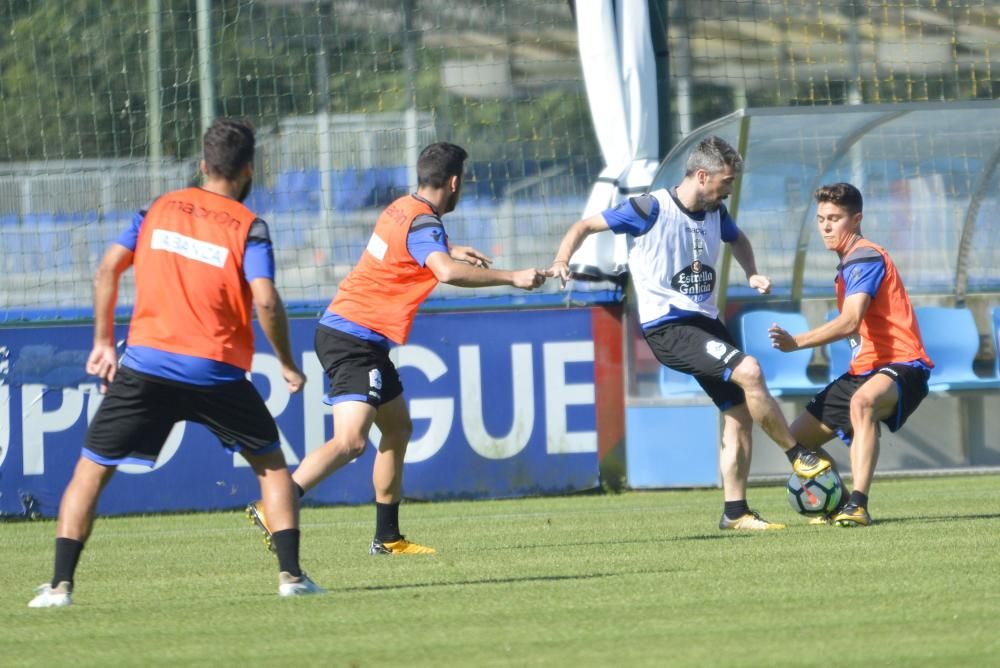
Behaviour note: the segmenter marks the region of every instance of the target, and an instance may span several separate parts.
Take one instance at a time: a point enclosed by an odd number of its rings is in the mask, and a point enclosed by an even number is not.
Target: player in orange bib
[[[369,554],[429,554],[436,550],[406,540],[400,531],[398,515],[401,496],[403,461],[413,428],[398,373],[389,356],[390,344],[405,344],[419,307],[439,282],[465,287],[510,286],[530,290],[543,284],[545,276],[537,269],[510,271],[491,269],[491,259],[473,248],[451,245],[440,217],[454,210],[461,193],[465,150],[451,143],[439,142],[425,147],[417,160],[418,190],[393,202],[380,214],[362,257],[344,280],[318,324],[315,341],[317,355],[329,379],[330,389],[326,403],[332,405],[334,437],[307,455],[292,476],[301,495],[364,452],[373,423],[382,434],[373,470],[376,506],[376,529]],[[273,527],[258,502],[248,506],[247,513],[263,532],[266,543]]]
[[[85,370],[111,385],[88,428],[83,450],[59,507],[53,578],[38,588],[29,608],[70,606],[76,566],[92,529],[98,497],[121,463],[153,467],[174,424],[183,420],[204,424],[228,450],[241,453],[253,468],[275,530],[272,538],[279,564],[279,595],[283,597],[322,593],[299,566],[298,500],[281,450],[277,425],[248,377],[254,350],[251,317],[254,306],[262,329],[277,354],[289,392],[299,392],[305,381],[292,356],[284,307],[274,284],[274,260],[267,224],[241,203],[252,187],[255,140],[253,127],[247,122],[219,118],[204,134],[203,186],[165,193],[138,215],[105,254],[95,276],[94,343]],[[130,266],[134,267],[136,294],[126,350],[119,364],[114,337],[114,311],[120,277]]]
[[[863,195],[851,184],[839,183],[820,187],[816,192],[818,229],[826,247],[840,257],[835,288],[840,315],[823,325],[794,337],[775,324],[769,331],[773,346],[785,352],[822,345],[846,338],[852,341],[852,361],[848,371],[817,394],[790,428],[798,443],[814,451],[837,435],[850,447],[853,489],[847,504],[827,517],[818,518],[813,522],[849,526],[867,526],[872,522],[868,509],[868,495],[879,452],[879,422],[884,423],[895,433],[928,394],[928,379],[933,365],[924,349],[915,315],[898,271],[886,251],[861,235]]]

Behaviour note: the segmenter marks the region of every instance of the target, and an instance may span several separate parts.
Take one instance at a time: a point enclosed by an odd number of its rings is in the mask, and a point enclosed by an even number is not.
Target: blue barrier
[[[407,457],[404,492],[408,498],[429,499],[500,497],[585,490],[598,485],[597,439],[594,400],[594,351],[590,308],[418,315],[411,342],[393,349],[415,426]],[[92,327],[82,326],[9,328],[0,330],[0,514],[21,514],[26,503],[45,516],[53,516],[79,454],[86,427],[101,400],[93,380],[81,370],[92,339]],[[186,424],[176,428],[153,471],[123,468],[110,482],[98,510],[103,514],[236,508],[257,497],[256,478],[240,457],[228,454],[203,426]],[[280,367],[260,332],[252,377],[278,423],[286,456],[292,467],[311,449],[330,438],[332,426],[323,398],[326,389],[323,374],[312,348],[315,319],[294,319],[291,324],[292,344],[309,379],[303,394],[288,395],[280,376]],[[372,501],[371,468],[374,451],[370,447],[359,461],[343,468],[310,492],[308,503],[364,503]],[[124,338],[124,326],[115,333]]]

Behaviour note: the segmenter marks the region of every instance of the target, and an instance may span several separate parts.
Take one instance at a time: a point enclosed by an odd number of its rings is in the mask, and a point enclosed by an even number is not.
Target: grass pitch
[[[750,503],[767,518],[790,523],[789,530],[752,534],[717,531],[722,499],[719,489],[494,501],[403,504],[402,521],[407,534],[440,550],[436,557],[371,557],[366,554],[375,519],[370,507],[307,508],[303,512],[303,565],[330,594],[305,599],[278,599],[275,562],[241,514],[235,512],[99,519],[78,571],[74,606],[64,609],[28,610],[32,587],[50,578],[54,522],[0,523],[0,665],[234,666],[590,666],[594,665],[691,666],[999,665],[1000,653],[1000,476],[875,481],[871,510],[877,524],[868,528],[811,527],[789,510],[782,487],[751,488]]]

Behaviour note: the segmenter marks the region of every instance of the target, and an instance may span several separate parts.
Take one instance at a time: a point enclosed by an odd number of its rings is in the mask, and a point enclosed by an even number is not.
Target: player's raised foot
[[[400,536],[399,540],[391,541],[383,541],[377,538],[373,539],[370,549],[370,555],[398,554],[410,555],[427,554],[436,554],[436,550],[430,547],[421,545],[411,542]]]
[[[259,500],[248,504],[245,510],[246,517],[262,532],[264,544],[269,551],[276,552],[272,542],[272,534],[267,524],[261,501]]]
[[[836,525],[844,527],[863,526],[868,526],[873,522],[865,507],[852,504],[849,504],[833,516],[833,521]]]
[[[300,576],[292,576],[289,572],[281,571],[279,574],[279,597],[285,597],[304,596],[309,595],[326,593],[326,590],[320,587],[310,579],[308,575],[303,571]]]
[[[50,583],[45,583],[39,586],[35,589],[36,596],[29,602],[28,607],[33,608],[64,607],[72,604],[72,588],[69,582],[61,581],[54,589]]]
[[[720,530],[748,530],[752,531],[769,530],[778,530],[786,528],[784,524],[770,522],[760,517],[756,511],[751,511],[738,518],[732,519],[723,514],[720,520],[719,525]]]
[[[832,462],[828,457],[820,453],[806,451],[795,458],[792,462],[792,467],[794,472],[799,478],[806,479],[814,478],[824,471],[831,468]]]

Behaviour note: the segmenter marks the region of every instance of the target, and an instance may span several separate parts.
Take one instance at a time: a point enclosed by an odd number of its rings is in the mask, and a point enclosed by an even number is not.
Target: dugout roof
[[[673,185],[682,179],[686,155],[695,144],[708,135],[718,135],[738,147],[746,162],[728,205],[738,224],[752,241],[760,271],[771,276],[778,296],[796,299],[811,295],[831,295],[836,262],[815,233],[813,192],[819,185],[841,181],[852,182],[866,198],[862,231],[867,238],[885,246],[902,272],[910,294],[948,294],[961,303],[969,292],[1000,291],[1000,195],[1000,101],[743,109],[700,128],[686,137],[664,158],[651,189]],[[747,290],[739,267],[730,273],[728,254],[720,271],[731,295]]]

